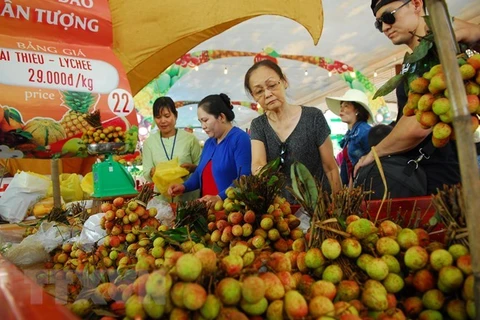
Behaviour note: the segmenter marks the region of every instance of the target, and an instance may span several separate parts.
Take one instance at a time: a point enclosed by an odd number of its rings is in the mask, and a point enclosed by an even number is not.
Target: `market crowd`
[[[397,88],[398,118],[389,125],[383,124],[372,126],[374,120],[367,96],[361,90],[349,89],[342,97],[326,97],[327,107],[348,125],[348,130],[340,143],[342,150],[335,157],[329,127],[322,111],[316,108],[292,104],[287,101],[286,93],[290,85],[280,66],[268,59],[256,63],[245,73],[244,84],[246,92],[266,111],[251,122],[250,135],[234,125],[234,109],[228,96],[222,93],[207,96],[198,104],[198,119],[208,138],[202,152],[199,143],[192,134],[176,128],[177,113],[173,100],[167,97],[158,98],[153,105],[153,116],[160,132],[152,133],[145,143],[143,149],[143,161],[145,178],[151,181],[157,167],[177,156],[180,164],[190,172],[183,183],[170,185],[167,195],[181,201],[193,196],[210,205],[226,197],[226,189],[241,175],[257,174],[266,164],[275,159],[280,159],[281,170],[290,185],[290,166],[296,161],[304,164],[315,178],[322,183],[325,189],[336,193],[344,185],[354,186],[361,184],[374,191],[373,198],[382,198],[384,186],[374,159],[374,152],[378,155],[385,174],[390,198],[429,195],[445,184],[452,185],[460,182],[459,162],[453,141],[441,148],[432,147],[432,130],[423,128],[414,117],[403,116],[403,109],[407,101],[406,91],[403,83]],[[390,39],[393,45],[407,45],[412,52],[429,31],[424,18],[426,14],[425,3],[421,0],[372,0],[371,7],[375,20],[376,29]],[[467,44],[472,50],[478,50],[480,39],[480,26],[454,18],[453,27],[458,41]],[[283,196],[293,202],[293,198],[286,190]],[[403,72],[408,72],[409,65],[404,64]]]

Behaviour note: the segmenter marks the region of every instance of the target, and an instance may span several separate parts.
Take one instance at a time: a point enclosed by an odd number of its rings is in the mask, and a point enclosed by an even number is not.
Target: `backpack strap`
[[[431,155],[435,152],[436,148],[433,145],[432,141],[430,140],[425,146],[419,149],[419,151],[420,155],[416,159],[412,159],[408,161],[406,166],[403,171],[407,176],[411,176],[415,170],[417,170],[419,166],[419,162],[425,158],[425,159],[429,159]]]

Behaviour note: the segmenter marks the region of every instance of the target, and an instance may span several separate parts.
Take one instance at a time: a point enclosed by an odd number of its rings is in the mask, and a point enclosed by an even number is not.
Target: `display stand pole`
[[[480,222],[480,198],[477,193],[480,188],[479,171],[476,158],[476,150],[474,146],[473,134],[471,118],[467,106],[467,99],[463,81],[459,69],[456,55],[457,51],[457,45],[451,22],[446,5],[445,0],[427,0],[426,2],[431,22],[436,45],[438,49],[439,56],[446,78],[446,82],[454,115],[453,121],[461,175],[463,200],[465,204],[465,213],[468,231],[468,235],[471,257],[471,263],[475,281],[474,287],[476,314],[476,319],[480,320],[480,243],[476,236]]]
[[[60,183],[59,174],[59,160],[55,158],[51,160],[51,176],[53,192],[54,206],[54,208],[60,208],[62,207],[61,200]]]

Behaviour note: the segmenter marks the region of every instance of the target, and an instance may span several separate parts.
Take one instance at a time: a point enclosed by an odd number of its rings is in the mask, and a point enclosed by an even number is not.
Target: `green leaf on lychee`
[[[399,74],[390,79],[376,91],[374,96],[373,99],[374,99],[388,95],[391,92],[398,87],[398,86],[405,78],[405,74]]]
[[[301,192],[300,191],[299,186],[295,177],[295,169],[293,165],[292,164],[291,169],[292,185],[292,193],[301,201],[303,201],[304,200]]]
[[[291,172],[292,188],[293,194],[301,203],[307,211],[313,212],[317,204],[319,194],[316,182],[314,178],[306,166],[299,162],[294,162],[291,167]]]
[[[272,176],[268,182],[267,184],[268,186],[272,186],[274,184],[278,181],[278,177],[276,176]]]
[[[205,235],[208,231],[207,223],[206,221],[205,214],[207,210],[205,205],[203,202],[195,201],[190,201],[183,203],[181,203],[177,210],[177,214],[175,226],[177,228],[173,230],[179,230],[183,227],[187,227],[192,229],[196,233],[201,236]],[[182,237],[184,232],[181,232]]]
[[[403,63],[414,63],[419,61],[426,57],[429,51],[433,46],[433,42],[429,40],[429,39],[425,37],[424,39],[423,37],[419,44],[408,57],[407,56]]]

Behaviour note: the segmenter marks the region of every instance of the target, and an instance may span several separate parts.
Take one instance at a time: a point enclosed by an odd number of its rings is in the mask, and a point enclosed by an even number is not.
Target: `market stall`
[[[64,204],[92,197],[92,191],[82,187],[83,177],[92,177],[89,186],[94,187],[92,169],[102,165],[102,159],[112,153],[132,153],[136,150],[138,129],[137,120],[129,84],[122,65],[112,50],[113,37],[111,28],[110,9],[106,1],[94,5],[89,1],[60,2],[56,1],[5,1],[0,8],[0,68],[2,72],[0,106],[1,121],[0,138],[2,165],[2,185],[8,185],[3,191],[0,200],[0,215],[3,223],[8,222],[12,224],[1,224],[2,253],[19,250],[15,255],[2,258],[2,296],[1,301],[2,319],[20,319],[32,314],[41,318],[48,316],[65,319],[74,317],[54,291],[42,290],[37,284],[36,274],[44,271],[45,267],[41,257],[48,252],[47,237],[53,240],[62,231],[53,224],[48,226],[50,231],[58,230],[44,237],[43,245],[34,244],[19,246],[20,240],[11,237],[16,232],[26,235],[36,227],[47,229],[40,219],[45,216],[58,216],[51,221],[67,223]],[[18,226],[13,223],[22,222],[28,216],[27,225]],[[26,254],[32,260],[19,262]],[[23,267],[23,273],[10,263]],[[4,173],[10,173],[11,177],[3,180]],[[124,170],[117,166],[114,171]],[[58,240],[67,239],[62,236]]]
[[[130,157],[115,158],[110,155],[134,153],[136,147],[137,131],[133,100],[124,70],[124,65],[131,73],[137,64],[146,65],[143,59],[121,63],[112,52],[113,41],[111,15],[112,11],[116,35],[115,46],[122,45],[124,49],[116,52],[121,59],[129,57],[126,52],[133,48],[137,54],[140,47],[128,45],[128,40],[134,38],[138,42],[141,38],[125,35],[136,26],[141,26],[143,34],[150,34],[150,26],[136,23],[126,23],[125,19],[134,17],[132,8],[125,8],[125,4],[113,3],[111,9],[107,1],[74,1],[46,2],[6,1],[1,5],[0,48],[0,61],[3,72],[9,77],[3,77],[0,86],[2,96],[0,101],[1,119],[1,157],[6,159],[2,164],[2,171],[15,174],[15,168],[27,168],[31,171],[52,175],[55,200],[61,195],[65,198],[65,188],[71,189],[71,185],[64,185],[63,174],[63,161],[57,158],[106,156],[107,165],[97,166],[96,183],[90,181],[85,196],[96,196],[101,199],[130,192],[116,189],[113,193],[102,192],[117,188],[114,183],[106,186],[106,181],[113,179],[122,187],[118,176],[109,176],[113,168],[128,176],[117,162]],[[156,68],[148,68],[155,73],[159,61],[166,61],[165,54],[169,57],[174,56],[171,43],[181,38],[186,45],[186,37],[192,37],[191,44],[195,44],[202,34],[206,37],[258,14],[273,12],[294,18],[308,25],[315,39],[319,39],[321,28],[321,8],[318,3],[312,2],[313,11],[292,13],[288,6],[274,11],[259,8],[245,7],[205,24],[195,22],[193,32],[181,33],[172,32],[173,39],[167,39],[154,48],[155,59],[149,58]],[[48,182],[39,177],[26,171],[19,186],[19,177],[9,178],[2,182],[4,192],[11,183],[10,194],[4,194],[2,211],[2,218],[15,222],[23,220],[28,211],[36,211],[30,207],[37,197],[45,196]],[[11,303],[24,304],[21,300],[12,301],[8,290],[13,290],[6,285],[2,302],[2,310],[11,310],[12,314],[1,313],[6,317],[23,318],[22,311],[7,305]],[[2,246],[4,250],[11,245],[10,238],[12,231],[9,225],[4,225],[2,231]],[[5,275],[11,274],[16,280],[20,272],[13,273],[14,268],[2,259],[5,266]],[[153,12],[145,2],[139,16]],[[45,168],[45,163],[34,158],[51,159],[51,170]],[[52,204],[45,208],[43,202],[40,207],[43,214],[51,212]],[[38,306],[47,310],[52,300],[47,299]],[[26,205],[18,206],[14,205],[21,196]],[[94,192],[99,182],[103,185],[98,194]],[[36,227],[27,227],[27,233],[36,232]],[[14,199],[14,186],[20,188],[16,195],[18,199]],[[83,195],[67,201],[83,199]],[[80,179],[74,172],[69,176]],[[77,183],[74,190],[80,190]],[[56,208],[61,204],[55,201]],[[103,172],[102,179],[97,177]],[[18,158],[30,158],[24,161]],[[59,317],[64,312],[60,309]]]
[[[476,286],[478,252],[474,229],[479,200],[469,194],[478,190],[478,168],[473,165],[471,123],[473,113],[458,107],[466,101],[453,102],[454,124],[459,142],[463,186],[447,186],[432,197],[371,201],[365,187],[347,188],[330,195],[301,163],[292,164],[290,190],[297,203],[289,203],[279,194],[285,189],[286,177],[279,173],[280,159],[267,164],[257,175],[241,176],[226,192],[227,197],[210,208],[198,201],[172,204],[157,200],[150,185],[143,186],[133,193],[128,188],[132,181],[113,153],[133,153],[136,140],[135,132],[136,120],[130,88],[121,64],[113,54],[108,6],[106,2],[52,1],[18,2],[2,8],[0,18],[8,17],[8,24],[0,24],[0,67],[6,66],[15,77],[0,85],[5,122],[18,128],[6,131],[17,140],[5,150],[8,155],[53,158],[104,153],[103,162],[95,164],[89,195],[94,201],[73,201],[62,207],[55,206],[39,221],[23,221],[24,214],[14,215],[16,224],[0,225],[0,313],[3,319],[21,319],[29,317],[68,319],[78,317],[85,319],[318,319],[442,319],[444,314],[453,319],[475,319],[479,296]],[[30,191],[18,191],[24,202],[35,193],[41,194],[50,181],[42,175],[23,172],[15,176],[6,191],[14,185]],[[52,21],[66,21],[61,11],[74,11],[74,21],[85,21],[85,28],[70,30],[72,39],[53,36]],[[455,56],[440,56],[448,75],[447,88],[462,84],[452,95],[463,101],[463,81],[460,77]],[[135,69],[123,58],[132,87],[146,84],[149,76],[146,65]],[[90,127],[77,132],[69,123],[74,112],[78,120],[80,110],[95,117],[84,120]],[[437,19],[447,18],[439,0],[431,0],[435,33],[439,24]],[[31,28],[30,24],[39,25],[37,39],[23,49],[21,40]],[[227,19],[220,29],[255,14],[248,8],[246,16]],[[134,11],[136,7],[115,2],[111,7],[114,17],[120,7]],[[480,73],[480,64],[474,64],[479,55],[464,61]],[[66,54],[36,52],[41,48]],[[71,39],[54,45],[51,39]],[[84,34],[101,33],[98,38]],[[33,89],[39,94],[27,97]],[[74,58],[64,52],[76,52]],[[79,80],[69,85],[70,78]]]

